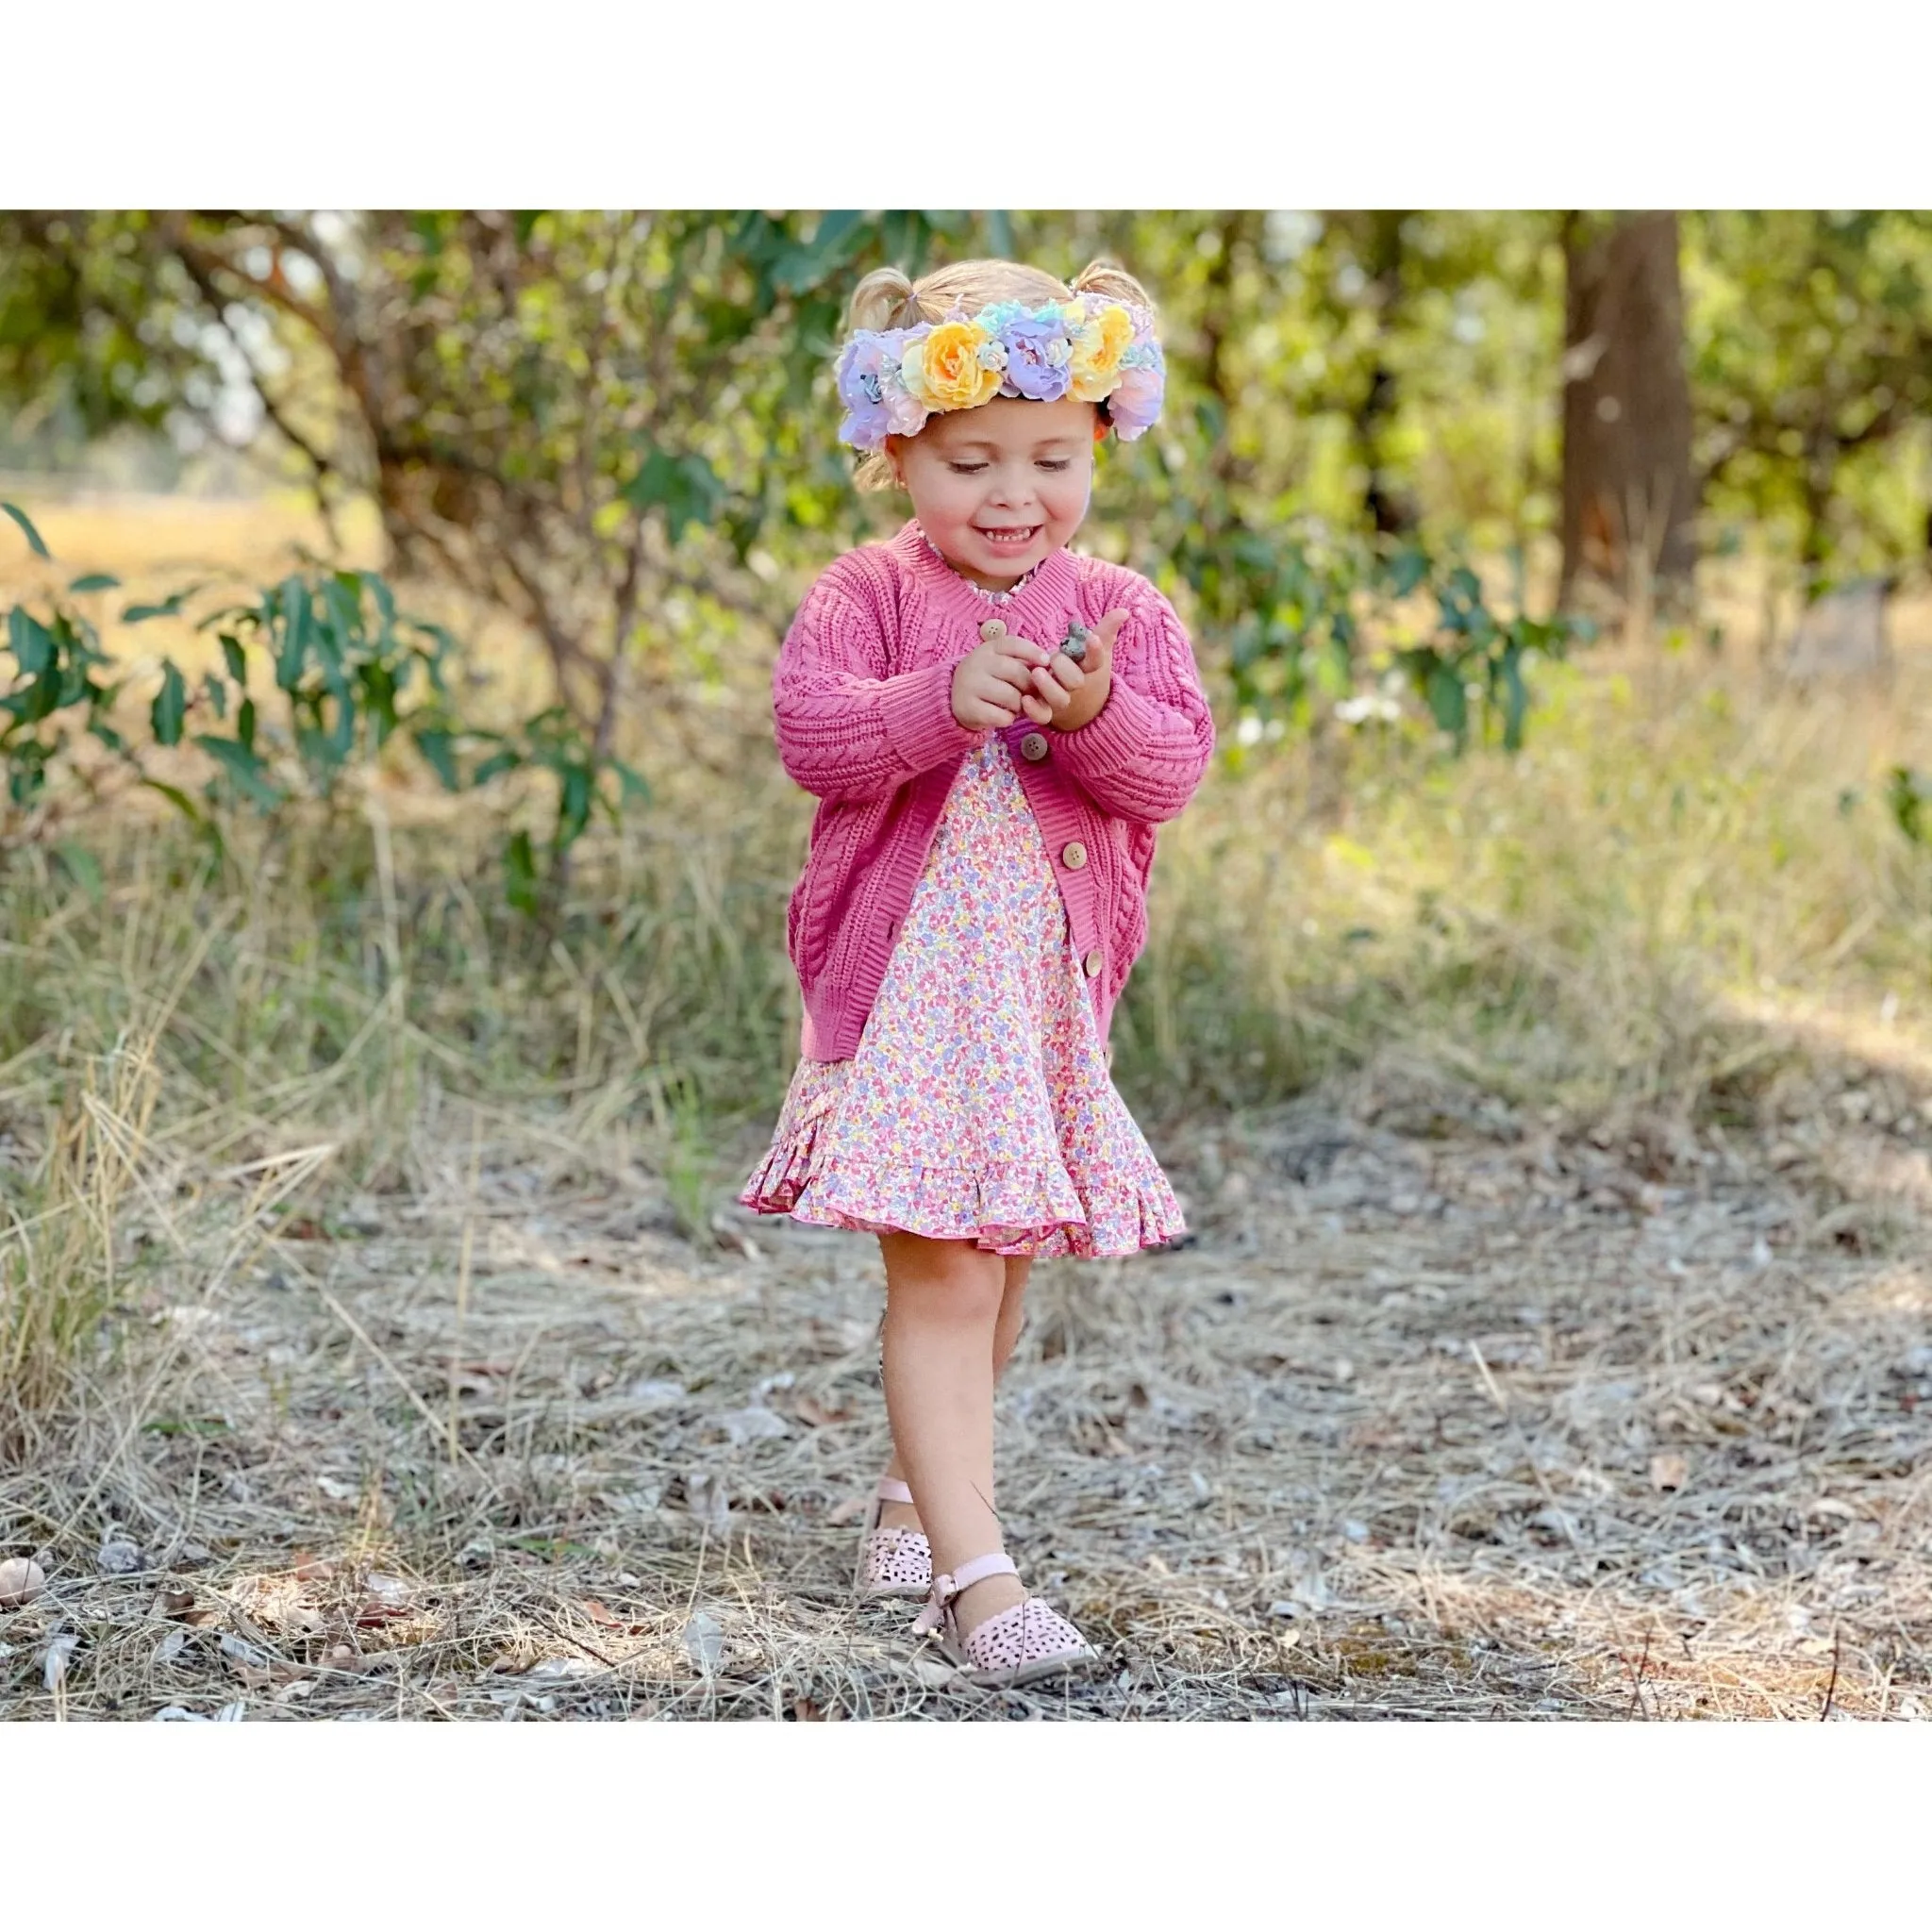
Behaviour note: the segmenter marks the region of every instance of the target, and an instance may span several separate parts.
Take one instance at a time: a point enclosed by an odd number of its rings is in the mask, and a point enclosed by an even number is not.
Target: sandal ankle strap
[[[969,1560],[951,1573],[935,1574],[931,1587],[931,1592],[914,1623],[914,1631],[922,1634],[939,1629],[950,1622],[952,1601],[966,1589],[988,1577],[1000,1574],[1018,1574],[1017,1566],[1004,1551],[996,1551]]]
[[[1019,1574],[1017,1566],[1004,1551],[997,1551],[974,1558],[957,1567],[951,1575],[955,1594],[988,1577],[1000,1574]]]

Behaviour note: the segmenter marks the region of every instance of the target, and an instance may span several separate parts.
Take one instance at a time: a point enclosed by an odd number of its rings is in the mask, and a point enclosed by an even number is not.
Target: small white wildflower
[[[1339,721],[1351,725],[1357,725],[1372,720],[1392,723],[1400,717],[1400,708],[1392,698],[1384,693],[1364,692],[1341,701],[1337,706],[1335,714]]]

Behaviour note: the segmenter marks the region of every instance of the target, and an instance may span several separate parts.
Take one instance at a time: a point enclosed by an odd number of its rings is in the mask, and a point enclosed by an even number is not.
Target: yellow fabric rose
[[[1083,325],[1074,339],[1070,393],[1081,400],[1097,403],[1112,390],[1119,376],[1122,357],[1133,339],[1135,327],[1126,310],[1119,305],[1108,305]]]
[[[927,409],[946,411],[974,407],[988,401],[998,392],[1002,380],[1001,371],[982,366],[978,352],[990,339],[988,331],[974,322],[945,322],[935,326],[924,339],[908,345],[902,358],[901,375],[908,391]]]

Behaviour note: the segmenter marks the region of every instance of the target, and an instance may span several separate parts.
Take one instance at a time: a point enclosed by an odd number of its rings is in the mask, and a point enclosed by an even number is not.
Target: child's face
[[[997,398],[978,407],[933,416],[917,437],[889,440],[889,452],[926,535],[957,571],[987,588],[1006,588],[1071,539],[1084,518],[1091,491],[1096,406],[1067,397],[1049,403],[1015,398]]]

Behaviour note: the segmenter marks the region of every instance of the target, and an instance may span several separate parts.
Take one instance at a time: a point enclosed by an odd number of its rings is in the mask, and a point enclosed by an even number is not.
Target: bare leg
[[[1001,1374],[1015,1347],[1024,1324],[1024,1295],[1033,1263],[1030,1257],[1004,1257],[1005,1277],[1003,1296],[994,1328],[992,1357],[995,1379]],[[919,1528],[918,1511],[913,1505],[890,1503],[881,1505],[880,1522],[883,1526]],[[898,1480],[908,1479],[896,1446],[884,1474]]]
[[[1024,1323],[1024,1295],[1033,1264],[1030,1257],[1006,1257],[1004,1292],[994,1334],[993,1363],[995,1377],[1002,1374],[1017,1344]]]
[[[887,1407],[900,1465],[914,1491],[937,1574],[1003,1546],[993,1505],[993,1350],[1006,1293],[1006,1268],[1001,1258],[960,1241],[940,1241],[896,1231],[880,1236],[887,1274],[884,1362]],[[991,1576],[962,1593],[956,1607],[962,1631],[1020,1601],[1024,1594],[1016,1577]]]

